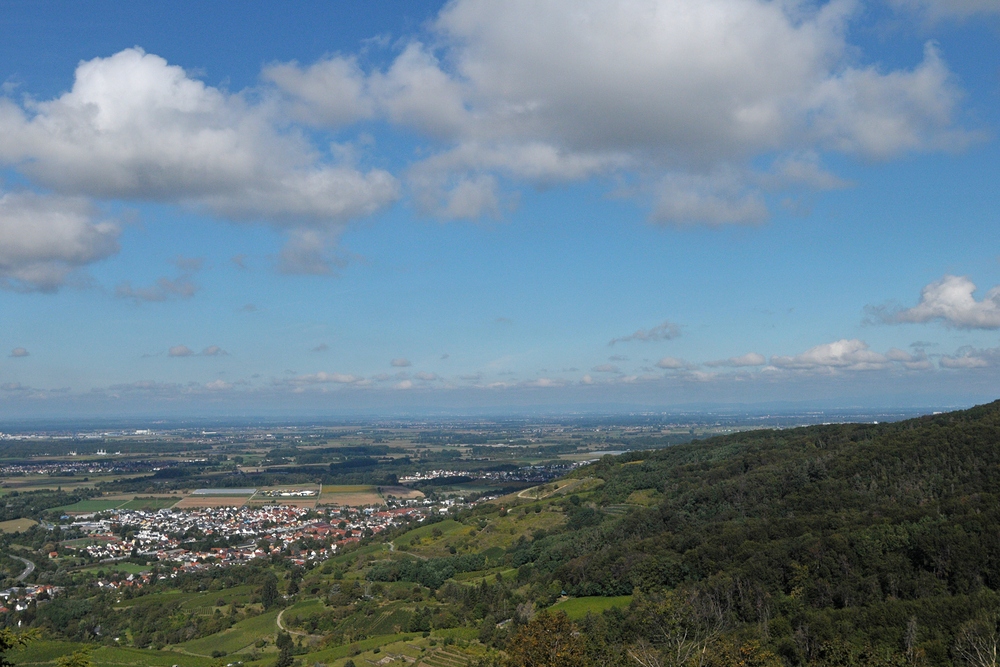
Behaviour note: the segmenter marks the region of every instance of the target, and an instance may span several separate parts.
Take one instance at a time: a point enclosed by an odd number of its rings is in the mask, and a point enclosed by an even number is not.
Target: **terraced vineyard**
[[[417,667],[466,667],[471,661],[471,657],[460,652],[456,649],[448,647],[432,650],[418,661]]]

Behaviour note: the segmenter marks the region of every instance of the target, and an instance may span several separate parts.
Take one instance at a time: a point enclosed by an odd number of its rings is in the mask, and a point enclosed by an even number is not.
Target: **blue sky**
[[[694,405],[795,403],[836,406],[960,406],[995,398],[1000,372],[1000,251],[997,246],[1000,103],[1000,5],[994,0],[766,1],[752,0],[457,2],[311,3],[110,3],[0,2],[0,417],[147,414],[217,415],[655,409]]]

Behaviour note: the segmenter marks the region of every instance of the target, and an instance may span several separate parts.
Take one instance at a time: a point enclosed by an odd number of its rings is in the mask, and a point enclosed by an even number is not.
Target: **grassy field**
[[[127,647],[110,647],[98,646],[92,651],[91,656],[94,667],[170,667],[174,665],[181,667],[211,667],[215,661],[210,658],[151,650],[138,649]],[[14,665],[54,665],[58,658],[78,650],[85,645],[77,643],[45,640],[35,640],[22,649],[8,652],[7,657]]]
[[[608,609],[619,607],[626,607],[631,602],[632,596],[607,597],[587,597],[573,598],[559,602],[551,607],[551,611],[562,611],[571,619],[575,620],[583,618],[589,613],[599,614]]]
[[[276,623],[278,611],[271,611],[256,617],[241,621],[223,632],[179,644],[173,647],[177,650],[204,656],[210,656],[213,651],[223,651],[229,654],[237,652],[254,644],[258,639],[267,638],[272,642],[278,630]]]
[[[378,636],[309,654],[302,658],[309,663],[331,663],[335,660],[346,658],[353,655],[356,651],[362,651],[361,655],[355,657],[355,663],[360,664],[367,664],[365,660],[373,661],[383,656],[370,653],[371,649],[378,647],[383,649],[386,654],[395,653],[392,645],[396,643],[404,643],[410,641],[420,635],[412,633],[399,634]],[[400,646],[399,654],[405,654]]]
[[[182,499],[176,496],[170,497],[136,497],[122,505],[121,509],[154,511],[169,508]]]
[[[110,572],[116,571],[131,574],[138,574],[141,572],[151,571],[151,567],[136,564],[128,562],[116,562],[114,563],[103,563],[82,569],[81,572],[88,572],[88,573],[101,571]]]
[[[117,508],[126,503],[124,499],[89,499],[79,501],[76,503],[56,508],[52,511],[60,511],[67,514],[71,514],[90,513],[104,511]]]
[[[0,522],[0,532],[5,533],[13,533],[26,530],[37,524],[37,522],[31,519],[23,518]]]
[[[250,497],[245,495],[239,496],[226,496],[208,495],[196,496],[192,495],[181,499],[174,507],[177,509],[188,509],[195,508],[233,506],[238,507],[244,505]]]

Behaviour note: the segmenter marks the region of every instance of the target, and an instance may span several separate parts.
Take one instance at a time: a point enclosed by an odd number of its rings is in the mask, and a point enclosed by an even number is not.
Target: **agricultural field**
[[[120,507],[130,501],[120,498],[105,499],[97,498],[80,501],[71,505],[54,508],[54,511],[60,511],[66,514],[72,515],[77,514],[86,514],[110,510]]]
[[[561,601],[552,606],[550,610],[563,612],[572,620],[578,620],[585,617],[588,613],[599,614],[608,609],[626,607],[631,603],[632,595],[612,597],[588,597],[572,598]]]
[[[37,522],[31,519],[23,518],[0,522],[0,533],[14,533],[26,530],[37,524]]]
[[[207,656],[211,656],[213,651],[222,651],[229,655],[251,647],[260,639],[267,639],[272,641],[277,631],[276,619],[279,611],[275,610],[237,623],[231,628],[220,633],[179,644],[174,647],[178,652]]]
[[[177,502],[172,508],[177,509],[186,509],[220,507],[240,507],[247,503],[257,490],[248,488],[244,489],[238,488],[228,489],[203,488],[192,491]]]
[[[384,504],[383,498],[377,491],[375,485],[323,485],[319,501],[319,505],[354,506],[379,505]]]
[[[301,485],[289,485],[261,488],[249,499],[249,504],[253,506],[276,505],[283,505],[296,507],[315,508],[319,501],[321,494],[321,485],[313,484],[305,484]],[[313,495],[297,496],[280,495],[284,492],[304,492],[313,492]]]
[[[380,487],[382,496],[388,499],[390,497],[398,499],[409,500],[421,499],[425,496],[421,491],[405,486],[385,486]]]
[[[90,656],[94,667],[173,667],[212,667],[215,661],[206,657],[124,647],[96,646]],[[38,666],[55,665],[58,659],[82,648],[87,645],[80,643],[48,640],[41,639],[32,642],[22,649],[10,651],[6,656],[13,664]]]
[[[177,502],[182,499],[178,496],[169,496],[163,497],[157,496],[155,497],[136,497],[122,505],[120,509],[154,511],[173,507]]]

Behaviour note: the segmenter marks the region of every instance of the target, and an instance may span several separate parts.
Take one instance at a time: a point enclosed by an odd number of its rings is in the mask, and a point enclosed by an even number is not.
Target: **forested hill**
[[[601,477],[605,484],[587,496],[569,500],[567,529],[521,544],[514,564],[526,564],[537,576],[558,583],[572,595],[620,595],[678,589],[713,599],[729,631],[753,635],[791,664],[822,659],[825,652],[905,651],[933,664],[951,664],[962,625],[989,612],[995,622],[1000,578],[1000,401],[972,409],[889,424],[819,426],[777,431],[752,431],[659,450],[606,458],[576,474]]]

